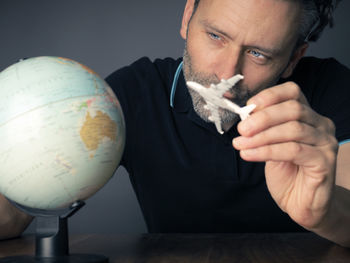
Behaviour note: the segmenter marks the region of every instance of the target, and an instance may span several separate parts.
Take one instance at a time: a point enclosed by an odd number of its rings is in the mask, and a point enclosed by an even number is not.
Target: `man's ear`
[[[183,39],[186,39],[187,35],[187,31],[190,20],[194,9],[194,0],[187,0],[183,16],[182,21],[181,29],[180,30],[180,34]]]
[[[294,53],[287,67],[283,73],[281,77],[283,78],[287,78],[291,76],[293,72],[294,69],[298,63],[300,59],[304,56],[306,51],[309,46],[309,44],[308,43],[304,43],[294,51]]]

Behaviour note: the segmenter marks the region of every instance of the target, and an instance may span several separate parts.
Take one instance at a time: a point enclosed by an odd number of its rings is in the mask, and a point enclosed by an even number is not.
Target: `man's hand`
[[[318,114],[310,108],[306,99],[297,85],[291,81],[265,90],[248,100],[248,104],[256,104],[257,108],[250,117],[238,125],[238,130],[241,136],[234,139],[233,146],[240,151],[241,158],[248,161],[266,162],[265,171],[267,186],[272,196],[281,209],[287,213],[295,222],[308,229],[316,229],[327,217],[327,213],[330,213],[335,182],[336,163],[338,143],[335,137],[335,127],[331,120]]]
[[[4,196],[0,194],[0,240],[5,239],[16,237],[22,233],[32,220],[33,218],[32,216],[28,215],[14,207]]]

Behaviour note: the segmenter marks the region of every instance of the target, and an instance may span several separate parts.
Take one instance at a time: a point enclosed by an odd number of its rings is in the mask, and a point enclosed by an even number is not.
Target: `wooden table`
[[[136,262],[169,263],[173,262],[184,263],[189,262],[193,263],[230,262],[252,262],[256,263],[265,262],[271,263],[276,262],[318,262],[350,262],[350,249],[344,248],[310,233],[298,233],[296,234],[151,234],[129,235],[73,235],[70,239],[70,253],[77,253],[101,254],[107,256],[110,262]],[[34,236],[25,236],[20,238],[0,242],[0,257],[28,254],[34,255]]]

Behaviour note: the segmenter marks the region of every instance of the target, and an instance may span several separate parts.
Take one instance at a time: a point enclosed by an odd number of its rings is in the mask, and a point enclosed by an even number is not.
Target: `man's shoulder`
[[[148,100],[145,98],[157,98],[158,101],[164,98],[164,101],[168,101],[165,99],[170,96],[171,85],[173,77],[177,67],[181,60],[181,59],[176,60],[171,58],[160,59],[156,59],[153,61],[146,57],[142,57],[128,66],[123,67],[115,71],[105,79],[114,92],[120,100],[122,105],[126,108],[128,104],[132,104],[136,102],[144,104]]]
[[[316,112],[333,120],[337,128],[336,131],[336,136],[339,141],[350,138],[349,137],[350,132],[348,122],[350,115],[348,109],[350,102],[350,90],[348,87],[350,80],[350,70],[335,59],[333,58],[327,58],[323,59],[312,57],[306,57],[301,59],[292,76],[289,80],[296,82],[300,87],[307,99],[310,105]]]
[[[299,81],[315,79],[319,80],[322,79],[332,78],[335,76],[343,75],[345,76],[349,74],[350,70],[345,66],[333,58],[318,58],[309,56],[311,57],[304,57],[300,60],[295,69],[291,79]]]
[[[342,88],[342,84],[350,81],[350,70],[335,59],[333,58],[323,58],[309,57],[305,57],[300,60],[295,69],[291,77],[282,81],[292,81],[296,83],[300,86],[307,98],[311,100],[317,94],[324,94],[325,90],[330,90],[334,91]],[[335,86],[337,88],[332,88]]]
[[[152,81],[152,79],[162,79],[165,84],[170,81],[173,75],[176,70],[177,65],[180,63],[181,59],[176,60],[172,58],[156,59],[153,61],[147,57],[142,57],[131,64],[127,66],[121,68],[115,71],[106,78],[107,83],[113,86],[116,81],[120,84],[127,81],[128,85],[133,84],[134,81],[143,82]]]

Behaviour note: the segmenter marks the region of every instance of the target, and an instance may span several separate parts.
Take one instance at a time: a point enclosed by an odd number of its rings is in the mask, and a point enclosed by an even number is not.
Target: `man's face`
[[[211,83],[219,83],[221,79],[227,79],[236,74],[244,74],[244,79],[237,84],[230,93],[225,93],[225,97],[243,106],[250,97],[263,89],[275,84],[281,76],[288,77],[296,64],[292,55],[296,43],[301,11],[301,7],[297,2],[281,0],[201,0],[196,11],[192,17],[193,5],[193,0],[188,0],[184,14],[181,35],[186,41],[184,56],[184,74],[186,81],[193,80],[207,87]],[[207,122],[210,113],[203,108],[205,102],[196,92],[189,89],[196,112]],[[236,114],[220,109],[220,113],[223,123],[233,123],[238,120]]]

